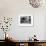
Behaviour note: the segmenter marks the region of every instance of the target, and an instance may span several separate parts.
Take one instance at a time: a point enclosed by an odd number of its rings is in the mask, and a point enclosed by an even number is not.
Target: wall
[[[46,27],[45,29],[46,25],[45,27],[45,17],[46,13],[44,12],[46,12],[46,8],[41,8],[43,7],[38,8],[34,8],[29,5],[28,2],[29,4],[28,0],[0,0],[0,16],[3,16],[1,17],[6,16],[7,18],[7,16],[9,17],[13,17],[13,21],[12,24],[10,31],[7,31],[14,36],[12,37],[16,37],[17,40],[26,40],[30,38],[28,37],[32,37],[35,33],[36,34],[38,39],[41,40],[46,40],[45,35],[46,34],[45,31]],[[22,27],[18,25],[18,16],[21,14],[30,14],[34,16],[34,21],[33,19],[34,23],[32,27],[28,27],[28,26],[26,27]],[[1,39],[4,37],[0,36],[0,40]],[[1,31],[0,35],[3,35],[1,33],[3,32]]]

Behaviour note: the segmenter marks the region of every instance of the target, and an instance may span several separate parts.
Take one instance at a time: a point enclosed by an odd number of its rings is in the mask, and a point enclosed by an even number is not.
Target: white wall
[[[35,8],[31,7],[28,3],[29,3],[28,0],[0,0],[0,16],[3,16],[1,17],[5,16],[8,17],[6,16],[11,17],[13,17],[13,20],[11,30],[8,32],[11,34],[15,37],[16,37],[17,40],[26,40],[30,37],[31,37],[35,34],[36,34],[38,39],[41,40],[46,40],[45,36],[46,32],[45,34],[46,27],[45,29],[46,25],[45,27],[46,22],[45,21],[45,17],[46,13],[44,12],[46,12],[46,8]],[[34,21],[33,19],[34,23],[32,27],[31,27],[26,26],[28,27],[22,27],[18,25],[18,16],[21,14],[30,14],[34,16]],[[1,30],[0,35],[3,35],[1,33],[3,32]],[[2,36],[0,36],[0,39],[2,39]]]

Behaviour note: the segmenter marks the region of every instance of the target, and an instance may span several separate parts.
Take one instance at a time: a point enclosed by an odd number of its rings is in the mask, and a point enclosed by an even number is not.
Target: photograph
[[[19,18],[19,25],[22,26],[33,26],[33,16],[31,15],[20,15]]]

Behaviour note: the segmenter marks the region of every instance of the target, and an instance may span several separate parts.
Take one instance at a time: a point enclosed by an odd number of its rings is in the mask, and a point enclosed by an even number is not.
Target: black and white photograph
[[[26,17],[21,17],[20,19],[20,23],[23,24],[23,23],[26,24],[31,24],[31,16],[24,16]]]
[[[19,18],[19,25],[22,26],[32,26],[33,24],[33,16],[29,15],[20,15]]]

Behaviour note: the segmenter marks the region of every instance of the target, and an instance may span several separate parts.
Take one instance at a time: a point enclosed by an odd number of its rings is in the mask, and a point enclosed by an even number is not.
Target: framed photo
[[[33,26],[33,16],[31,15],[19,15],[19,26]]]

